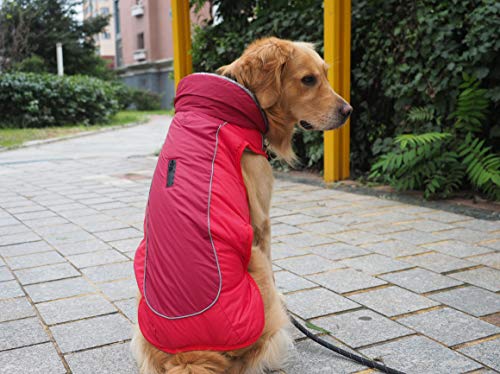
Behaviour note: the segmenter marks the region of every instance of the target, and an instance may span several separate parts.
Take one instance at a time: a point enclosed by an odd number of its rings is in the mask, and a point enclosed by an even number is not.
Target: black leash
[[[385,373],[392,374],[404,374],[406,373],[388,367],[378,362],[364,358],[364,357],[351,353],[350,352],[335,346],[332,344],[316,336],[299,323],[294,317],[290,315],[290,318],[294,326],[309,338],[326,348],[339,354],[349,358],[361,364],[370,368],[374,368],[379,370]]]

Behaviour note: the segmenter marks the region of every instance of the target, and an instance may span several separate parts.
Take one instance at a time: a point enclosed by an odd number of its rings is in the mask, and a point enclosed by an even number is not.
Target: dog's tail
[[[193,351],[191,352],[179,353],[171,357],[165,365],[166,373],[171,374],[217,374],[224,373],[229,368],[230,364],[228,358],[221,353],[217,352],[203,351]]]

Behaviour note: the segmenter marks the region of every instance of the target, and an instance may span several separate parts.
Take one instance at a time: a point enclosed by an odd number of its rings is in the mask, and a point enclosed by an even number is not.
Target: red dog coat
[[[174,353],[192,350],[232,350],[245,347],[255,342],[261,335],[264,325],[263,303],[258,287],[247,271],[253,237],[247,198],[240,162],[243,151],[247,149],[264,157],[263,136],[267,129],[266,118],[254,97],[246,88],[226,78],[211,74],[193,74],[183,79],[179,84],[175,101],[176,113],[159,157],[152,181],[145,217],[144,238],[137,249],[134,264],[136,278],[142,296],[138,310],[138,322],[143,335],[152,344],[163,351]]]

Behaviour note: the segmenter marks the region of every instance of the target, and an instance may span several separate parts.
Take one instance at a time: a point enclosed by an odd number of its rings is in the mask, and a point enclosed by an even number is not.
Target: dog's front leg
[[[254,233],[253,245],[261,249],[271,262],[270,246],[271,238],[270,220],[269,215],[274,178],[273,179],[272,169],[269,163],[264,157],[255,154],[249,151],[245,151],[242,156],[241,161],[242,173],[247,191],[252,225]]]

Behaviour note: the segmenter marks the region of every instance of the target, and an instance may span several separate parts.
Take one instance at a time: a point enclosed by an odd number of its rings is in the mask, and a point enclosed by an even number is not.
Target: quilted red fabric
[[[246,191],[240,165],[242,153],[246,148],[265,157],[263,146],[263,134],[267,129],[266,118],[252,94],[237,83],[221,76],[201,73],[188,76],[179,83],[175,103],[176,113],[161,151],[151,184],[144,225],[144,237],[137,250],[134,263],[135,274],[142,297],[138,310],[138,322],[144,337],[157,348],[170,353],[194,350],[230,350],[242,348],[255,342],[261,334],[264,326],[263,304],[259,289],[247,271],[253,237]]]

